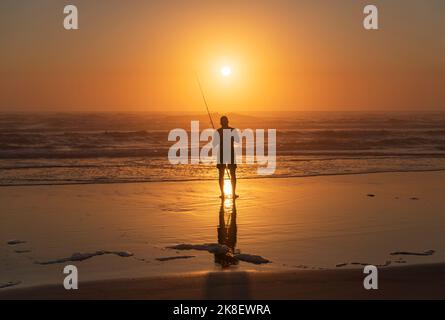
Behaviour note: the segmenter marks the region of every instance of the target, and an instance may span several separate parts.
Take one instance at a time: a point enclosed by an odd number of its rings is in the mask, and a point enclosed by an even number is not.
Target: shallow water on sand
[[[173,273],[200,272],[219,270],[285,270],[358,267],[362,264],[389,265],[441,262],[445,261],[445,246],[442,235],[445,226],[444,207],[442,199],[445,174],[438,172],[423,173],[396,173],[325,177],[244,180],[240,182],[238,191],[241,195],[234,206],[231,200],[221,202],[214,193],[216,182],[146,183],[102,185],[85,185],[30,187],[0,187],[0,200],[2,204],[0,232],[0,283],[20,282],[19,286],[61,282],[63,278],[62,269],[67,264],[78,265],[81,281],[100,279],[144,277]],[[182,247],[167,248],[181,244],[187,245]],[[60,259],[64,263],[52,263]],[[79,252],[87,255],[82,255],[72,255]]]

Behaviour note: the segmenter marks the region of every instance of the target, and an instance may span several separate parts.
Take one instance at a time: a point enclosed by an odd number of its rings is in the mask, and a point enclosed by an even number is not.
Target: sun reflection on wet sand
[[[229,179],[225,179],[224,182],[224,193],[226,197],[231,198],[232,196],[232,190],[231,181]]]

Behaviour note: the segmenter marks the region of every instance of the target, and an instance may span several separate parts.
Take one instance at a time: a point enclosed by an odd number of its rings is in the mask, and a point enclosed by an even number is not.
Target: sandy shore
[[[150,278],[103,281],[80,283],[78,291],[65,291],[61,285],[55,286],[45,286],[22,289],[16,289],[0,292],[0,299],[193,299],[334,299],[445,299],[445,264],[433,264],[387,268],[379,271],[379,290],[365,290],[362,285],[364,274],[358,269],[326,270],[286,272],[277,273],[273,272],[222,272]]]
[[[382,278],[380,297],[439,297],[443,286],[435,277],[442,272],[445,259],[445,244],[442,237],[445,226],[443,192],[445,185],[445,172],[413,172],[301,178],[241,180],[239,184],[240,199],[235,204],[221,202],[214,193],[215,181],[171,183],[151,183],[23,187],[0,187],[1,217],[0,232],[0,297],[68,297],[59,289],[64,277],[62,270],[66,264],[78,266],[82,290],[73,294],[83,298],[101,297],[126,298],[210,298],[228,284],[240,287],[224,297],[259,298],[363,297],[371,293],[363,292],[361,268],[366,264],[381,266]],[[217,252],[222,246],[229,248],[236,258],[223,268],[225,256]]]

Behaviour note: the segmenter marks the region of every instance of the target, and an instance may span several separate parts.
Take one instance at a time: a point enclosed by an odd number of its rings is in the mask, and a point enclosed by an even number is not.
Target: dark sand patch
[[[25,249],[23,250],[14,250],[14,252],[18,254],[27,253],[31,252],[31,250]]]
[[[9,281],[11,282],[4,283],[0,283],[0,289],[6,288],[18,285],[22,282],[19,281]]]
[[[156,260],[163,262],[168,261],[180,259],[186,259],[195,258],[195,256],[184,255],[182,256],[178,256],[166,257],[156,258]]]
[[[307,270],[326,270],[325,268],[321,267],[314,266],[300,265],[294,265],[293,267],[298,269]]]
[[[6,243],[9,245],[16,245],[26,243],[26,241],[20,240],[13,239],[15,240],[10,240]]]
[[[191,250],[208,251],[209,253],[216,254],[227,255],[236,260],[246,262],[248,263],[259,264],[269,263],[272,262],[258,255],[244,254],[239,253],[232,256],[230,252],[230,248],[224,245],[212,243],[210,244],[195,245],[191,244],[181,244],[173,246],[167,247],[168,249],[183,250]]]
[[[181,244],[173,246],[167,247],[168,249],[185,250],[189,250],[208,251],[209,253],[218,254],[224,254],[229,252],[230,250],[228,246],[217,244],[204,244],[200,245],[186,244]]]
[[[356,266],[362,266],[373,265],[377,267],[386,267],[390,265],[392,264],[390,263],[404,264],[408,262],[403,258],[399,258],[395,260],[389,260],[387,261],[383,264],[375,264],[359,262],[348,262],[337,264],[336,267],[339,268],[344,267],[349,265]],[[417,252],[399,251],[390,253],[391,256],[405,255],[418,256],[430,256],[434,254],[436,250],[426,250],[428,251],[421,252]]]
[[[100,250],[102,251],[97,251],[93,253],[74,253],[72,256],[64,258],[54,260],[39,262],[41,261],[36,261],[35,264],[45,265],[63,263],[73,261],[83,261],[92,258],[96,256],[109,255],[116,255],[122,257],[129,257],[133,256],[133,253],[125,251],[110,251]]]
[[[337,264],[336,267],[338,268],[343,267],[348,265],[348,263],[340,263],[342,264]]]
[[[407,252],[403,251],[393,252],[389,254],[391,255],[403,255],[420,256],[430,256],[434,254],[435,252],[435,250],[426,250],[428,251],[420,252]]]
[[[264,258],[258,255],[242,254],[237,254],[233,256],[235,257],[234,258],[240,261],[256,264],[261,264],[270,263],[270,260]]]
[[[400,258],[395,260],[394,259],[394,263],[400,264],[404,264],[408,262],[402,258]]]
[[[391,265],[392,261],[387,260],[384,264],[362,263],[364,262],[350,262],[338,264],[335,266],[338,268],[344,267],[349,265],[356,266],[365,266],[372,265],[378,267],[386,267],[390,265]]]

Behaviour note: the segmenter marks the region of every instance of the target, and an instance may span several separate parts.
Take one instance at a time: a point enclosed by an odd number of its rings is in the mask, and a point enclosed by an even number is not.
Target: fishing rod
[[[198,74],[199,73],[196,73],[196,77],[199,88],[205,105],[210,121],[211,124],[213,129],[215,130],[215,128],[213,120],[210,113],[206,97],[205,96]],[[231,177],[227,167],[226,165],[225,170],[229,178],[230,181],[231,179]]]
[[[215,128],[215,127],[209,110],[206,98],[200,81],[198,74],[196,74],[196,77],[201,94],[207,111],[211,124],[213,128],[214,130]]]

